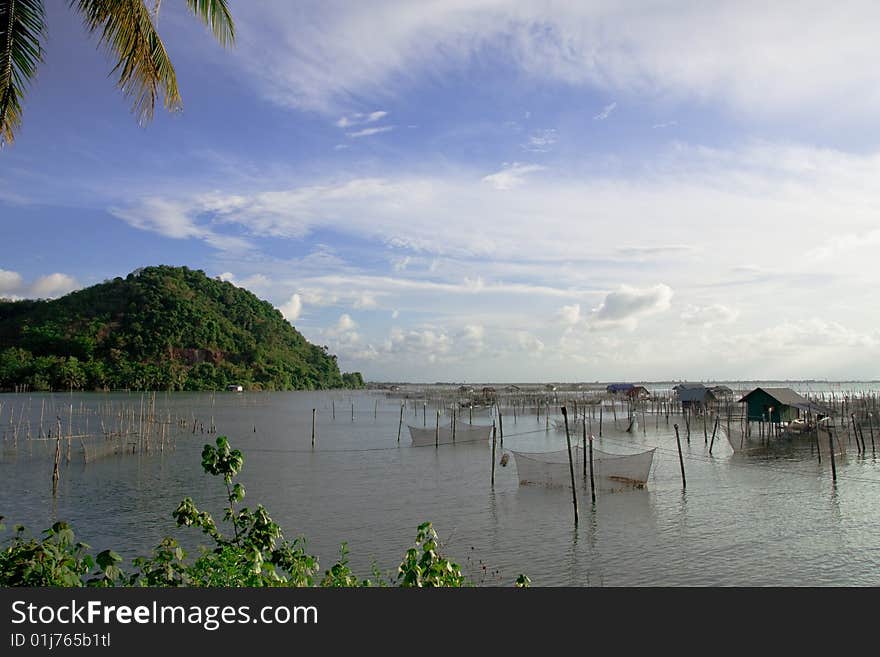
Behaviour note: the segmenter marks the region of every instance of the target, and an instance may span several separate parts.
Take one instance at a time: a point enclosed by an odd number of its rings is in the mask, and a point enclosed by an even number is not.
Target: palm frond
[[[126,97],[133,97],[133,111],[142,125],[153,117],[156,98],[161,89],[165,107],[170,110],[179,109],[182,103],[178,89],[175,70],[151,19],[150,12],[142,0],[71,0],[71,6],[75,6],[82,15],[88,30],[92,33],[100,32],[99,45],[105,45],[119,60],[111,72],[119,72],[118,85]]]
[[[235,30],[233,21],[225,0],[187,0],[187,4],[193,13],[204,21],[211,29],[216,39],[224,46],[231,44],[235,41]]]
[[[44,9],[42,0],[0,0],[0,145],[14,142],[14,132],[20,127],[22,110],[21,104],[27,84],[33,79],[38,64],[42,61],[43,51],[41,40],[45,33],[45,22]]]

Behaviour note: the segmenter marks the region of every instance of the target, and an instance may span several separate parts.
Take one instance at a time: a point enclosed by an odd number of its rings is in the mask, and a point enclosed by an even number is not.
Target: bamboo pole
[[[60,477],[59,470],[59,466],[61,454],[61,420],[59,416],[57,419],[56,445],[52,478],[52,490],[53,498],[57,493],[57,488]]]
[[[565,427],[571,481],[573,506],[574,512],[574,522],[577,527],[578,521],[578,509],[574,471],[572,456],[567,413],[566,408],[563,406],[561,410],[563,416]]]
[[[496,429],[495,424],[493,421],[492,432],[492,446],[491,469],[491,485],[494,489],[495,473],[495,464],[496,442]]]
[[[829,435],[830,456],[832,472],[832,478],[835,483],[837,478],[834,451],[833,437],[830,426],[828,431]]]
[[[595,494],[594,466],[593,463],[593,436],[591,433],[589,436],[589,446],[588,450],[589,460],[590,487],[591,491],[591,502],[595,504],[596,495]]]
[[[401,403],[400,409],[399,426],[398,425],[397,439],[398,445],[400,442],[404,409],[405,403]]]
[[[499,429],[500,441],[500,445],[503,449],[503,436],[504,438],[503,429],[503,423],[502,414],[500,408],[498,408],[498,419]]]
[[[435,438],[435,448],[439,447],[439,435],[440,413],[439,408],[436,412]]]
[[[718,426],[719,420],[718,416],[716,416],[712,434],[711,441],[709,447],[709,454],[711,454],[713,447],[716,434]]]
[[[676,437],[678,453],[680,464],[681,473],[682,479],[683,491],[686,490],[686,479],[682,453],[680,440],[679,433],[679,428],[677,422],[674,426]]]
[[[313,448],[315,447],[316,423],[316,408],[313,408],[312,411],[311,434],[311,447]]]

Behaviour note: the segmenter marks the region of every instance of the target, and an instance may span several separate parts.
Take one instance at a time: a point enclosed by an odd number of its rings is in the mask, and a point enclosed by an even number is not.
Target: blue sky
[[[188,265],[239,284],[275,304],[306,337],[338,353],[341,366],[375,380],[594,380],[694,378],[876,378],[880,348],[874,255],[879,245],[880,79],[873,4],[777,3],[589,3],[513,1],[229,3],[239,31],[236,46],[223,50],[179,2],[165,1],[158,25],[177,69],[185,108],[140,128],[108,74],[112,64],[63,3],[49,2],[47,56],[26,99],[23,128],[0,156],[0,296],[49,298],[152,264]]]

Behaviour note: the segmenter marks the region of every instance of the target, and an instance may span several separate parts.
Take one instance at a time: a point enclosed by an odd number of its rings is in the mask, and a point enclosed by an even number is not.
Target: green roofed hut
[[[769,421],[773,423],[789,423],[809,413],[819,417],[828,412],[789,388],[764,388],[758,387],[741,398],[738,403],[745,403],[748,421]]]

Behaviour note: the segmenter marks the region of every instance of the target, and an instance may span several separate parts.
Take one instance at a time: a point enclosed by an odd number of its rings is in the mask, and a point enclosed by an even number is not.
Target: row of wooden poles
[[[62,456],[62,446],[66,443],[64,462],[69,465],[72,459],[72,445],[75,440],[79,440],[85,464],[104,457],[124,453],[147,453],[175,448],[174,435],[191,431],[189,417],[174,415],[169,411],[162,413],[157,410],[156,393],[142,393],[138,403],[103,403],[96,406],[76,405],[72,403],[46,405],[46,399],[41,400],[39,424],[31,427],[30,408],[21,405],[16,418],[16,408],[10,405],[9,424],[4,426],[3,441],[12,443],[13,449],[18,449],[19,437],[27,444],[55,441],[52,475],[53,496],[57,494]],[[196,419],[193,412],[191,432],[205,432],[205,424]],[[212,414],[208,429],[210,433],[216,432]],[[89,421],[93,418],[94,431],[89,431]],[[0,403],[0,421],[3,416],[3,403]],[[47,419],[53,414],[56,418],[53,424]],[[78,419],[79,426],[74,427],[74,418]],[[62,426],[67,419],[67,430]]]

